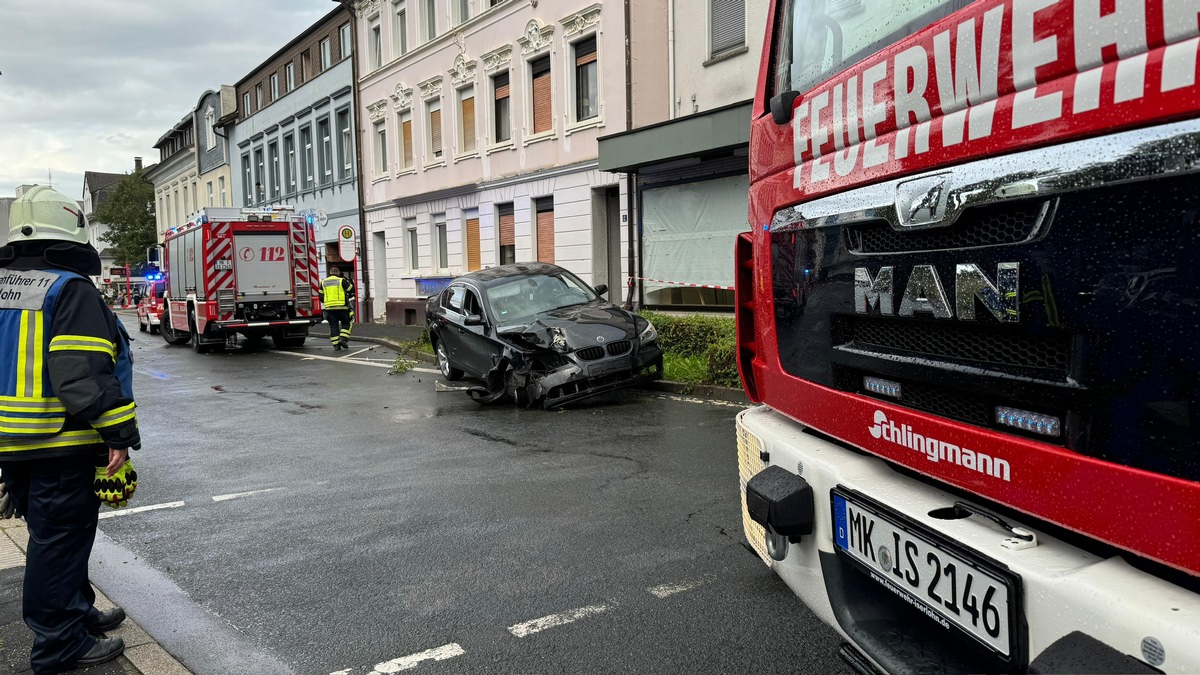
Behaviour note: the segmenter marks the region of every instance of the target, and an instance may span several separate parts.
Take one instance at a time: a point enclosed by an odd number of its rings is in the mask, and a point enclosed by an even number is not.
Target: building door
[[[378,319],[385,316],[388,297],[388,284],[386,238],[385,232],[375,232],[372,239],[374,284],[373,313]]]

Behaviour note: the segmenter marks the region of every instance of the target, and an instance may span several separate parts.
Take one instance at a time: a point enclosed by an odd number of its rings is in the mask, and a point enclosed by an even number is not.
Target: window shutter
[[[550,73],[546,72],[533,78],[533,132],[537,134],[551,130],[552,124],[551,81]]]
[[[719,53],[745,44],[745,0],[710,0],[711,20],[711,52],[714,56]]]
[[[495,88],[495,99],[500,100],[508,98],[510,95],[509,79],[507,75],[495,77],[494,90]]]
[[[468,272],[482,269],[481,261],[480,246],[480,227],[478,218],[472,218],[466,220],[465,224],[466,228],[466,245],[467,251],[466,255]]]
[[[510,246],[515,245],[515,215],[511,212],[501,212],[499,216],[500,246]]]
[[[597,61],[596,42],[596,38],[592,37],[581,41],[576,46],[576,65],[581,66]]]
[[[431,129],[431,148],[432,152],[436,157],[442,150],[442,134],[441,109],[431,112],[429,117]]]
[[[461,103],[462,107],[461,117],[463,129],[463,148],[464,152],[473,152],[476,147],[476,135],[475,116],[474,97],[462,99]]]
[[[412,125],[411,120],[405,120],[402,124],[403,158],[404,165],[406,168],[411,166],[413,162],[413,148]]]
[[[537,261],[554,264],[555,260],[554,210],[537,212]]]

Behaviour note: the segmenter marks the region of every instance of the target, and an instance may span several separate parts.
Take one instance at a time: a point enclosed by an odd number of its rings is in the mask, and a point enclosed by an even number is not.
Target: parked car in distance
[[[426,316],[430,338],[443,376],[450,380],[468,378],[474,384],[467,393],[478,402],[489,403],[509,396],[521,407],[540,404],[549,409],[599,394],[663,377],[663,357],[654,326],[648,321],[603,299],[607,286],[592,288],[564,268],[544,263],[508,264],[475,272],[454,279],[443,292],[427,299]]]

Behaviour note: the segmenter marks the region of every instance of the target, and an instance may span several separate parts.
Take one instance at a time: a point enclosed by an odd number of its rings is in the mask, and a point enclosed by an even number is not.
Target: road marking
[[[519,639],[554,627],[569,624],[580,619],[600,614],[614,607],[615,603],[602,604],[586,606],[558,614],[554,614],[511,626],[507,630]]]
[[[656,597],[662,599],[678,593],[689,591],[701,586],[706,582],[702,581],[687,581],[682,583],[665,584],[648,588],[647,591]]]
[[[245,492],[220,495],[211,497],[214,502],[220,502],[247,496],[272,492],[287,489],[282,487],[276,487]]]
[[[301,353],[289,351],[273,351],[272,354],[293,356],[301,358],[303,360],[313,360],[311,359],[324,360],[339,363],[350,363],[374,367],[385,368],[391,368],[391,364],[382,364],[359,360],[345,361],[339,357],[332,357]]]
[[[387,673],[395,673],[414,668],[424,661],[442,661],[465,654],[465,650],[457,643],[451,643],[440,647],[376,664],[370,675],[381,675]],[[351,671],[347,670],[340,673],[348,673]],[[339,675],[334,672],[330,675]]]
[[[664,400],[669,400],[681,402],[696,403],[736,408],[746,408],[751,407],[746,404],[726,401],[665,394],[659,394],[654,397]]]
[[[342,359],[347,359],[362,353],[373,350],[373,347],[369,347],[359,351],[340,357]]]
[[[124,508],[117,510],[105,512],[99,514],[99,519],[103,519],[143,512],[164,509],[176,508],[184,506],[186,502],[180,501],[130,508]]]

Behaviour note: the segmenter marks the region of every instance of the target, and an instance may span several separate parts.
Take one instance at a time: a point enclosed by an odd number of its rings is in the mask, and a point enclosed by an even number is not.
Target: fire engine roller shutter
[[[264,295],[290,294],[292,289],[291,284],[291,253],[287,234],[282,232],[269,234],[236,234],[234,250],[238,293],[244,293],[247,299]]]

